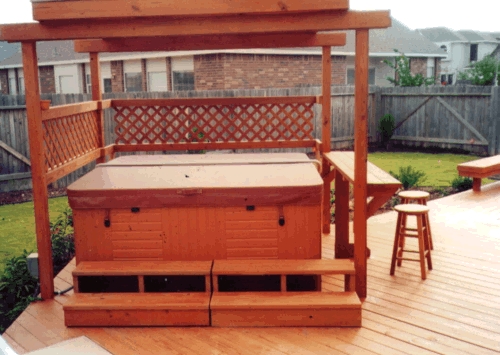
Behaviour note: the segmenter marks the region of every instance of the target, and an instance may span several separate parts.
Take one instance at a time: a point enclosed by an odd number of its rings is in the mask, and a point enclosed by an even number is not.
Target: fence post
[[[489,137],[489,155],[492,156],[500,153],[500,141],[499,137],[500,133],[500,125],[498,121],[500,120],[500,87],[492,87],[491,93],[490,110],[490,128],[491,126]]]
[[[375,130],[374,135],[376,138],[376,142],[379,143],[380,139],[378,130],[378,126],[381,118],[383,116],[384,112],[382,104],[382,97],[381,93],[382,89],[380,86],[377,86],[375,92],[374,100],[375,110]]]

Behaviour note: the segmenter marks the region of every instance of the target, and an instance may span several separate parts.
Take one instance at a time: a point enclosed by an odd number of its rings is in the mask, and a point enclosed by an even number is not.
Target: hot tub
[[[186,260],[243,259],[315,259],[321,257],[321,203],[323,182],[314,164],[310,162],[305,154],[290,155],[257,154],[217,155],[206,155],[121,157],[98,167],[68,187],[68,199],[74,215],[75,238],[77,263],[82,261],[129,260]]]

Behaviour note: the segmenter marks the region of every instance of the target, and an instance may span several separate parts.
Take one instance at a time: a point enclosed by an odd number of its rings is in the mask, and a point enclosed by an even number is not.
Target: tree
[[[411,73],[410,61],[404,53],[400,53],[400,55],[396,57],[395,63],[393,63],[388,60],[384,60],[384,63],[396,71],[395,79],[387,76],[387,80],[396,86],[411,87],[418,87],[424,85],[426,86],[435,84],[435,78],[431,77],[427,78],[420,73],[416,74]],[[400,52],[397,50],[393,50],[397,53]]]
[[[485,56],[482,60],[477,62],[473,64],[471,68],[465,71],[458,74],[458,78],[461,80],[470,80],[473,85],[488,86],[494,85],[495,79],[497,77],[497,73],[500,71],[500,62],[494,58],[490,56]]]

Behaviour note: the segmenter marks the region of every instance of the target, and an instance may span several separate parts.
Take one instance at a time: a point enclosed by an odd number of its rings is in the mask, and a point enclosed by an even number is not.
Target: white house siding
[[[492,54],[493,50],[494,52],[498,45],[499,44],[489,43],[479,43],[478,48],[478,60],[480,60],[484,59],[485,56]]]
[[[166,58],[159,58],[157,59],[147,59],[146,64],[148,91],[155,92],[168,91],[167,78],[167,73]]]
[[[79,64],[72,64],[70,65],[58,65],[54,66],[54,70],[55,82],[56,93],[70,94],[73,93],[82,93],[82,85],[81,70],[79,70]]]
[[[111,79],[111,67],[110,62],[100,62],[101,72],[101,77],[102,81],[101,86],[101,92],[105,93],[104,92],[104,80],[107,79]],[[85,66],[85,72],[87,77],[89,78],[91,73],[90,67],[90,63],[86,63]],[[86,80],[87,86],[88,86],[92,85],[87,81]]]

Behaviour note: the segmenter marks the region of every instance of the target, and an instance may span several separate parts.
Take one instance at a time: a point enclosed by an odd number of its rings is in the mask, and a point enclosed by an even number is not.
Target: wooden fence
[[[398,143],[409,146],[436,147],[447,149],[456,148],[478,154],[487,154],[491,155],[500,154],[500,88],[463,86],[415,88],[379,88],[374,86],[370,88],[368,128],[370,142],[376,143],[378,138],[377,126],[379,118],[387,112],[395,116],[397,128],[393,139]],[[0,96],[0,191],[14,191],[31,187],[27,126],[24,96]],[[166,98],[197,97],[201,98],[214,97],[299,96],[314,96],[322,94],[319,87],[305,87],[305,88],[188,92],[136,93],[121,93],[105,94],[103,99]],[[354,88],[348,86],[332,87],[332,149],[352,149],[354,130]],[[80,94],[57,95],[45,94],[42,99],[51,100],[53,106],[91,100],[90,95]],[[114,143],[116,137],[115,133],[114,110],[109,108],[105,113],[105,136],[106,144]],[[55,182],[56,187],[65,187],[93,168],[95,164],[90,164]],[[314,137],[321,139],[320,122],[320,107],[314,107]],[[267,151],[286,151],[286,149],[272,149]]]

